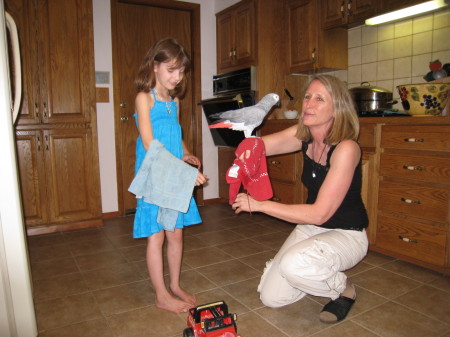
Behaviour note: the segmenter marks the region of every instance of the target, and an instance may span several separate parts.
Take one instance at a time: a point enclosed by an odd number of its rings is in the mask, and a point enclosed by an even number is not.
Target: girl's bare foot
[[[171,288],[172,293],[184,301],[190,304],[190,308],[191,307],[195,306],[196,302],[196,296],[186,291],[180,287],[175,288],[175,287]]]
[[[171,296],[170,294],[166,294],[168,295],[156,297],[156,299],[155,303],[158,308],[176,313],[181,313],[186,312],[192,307],[190,303],[183,301]]]

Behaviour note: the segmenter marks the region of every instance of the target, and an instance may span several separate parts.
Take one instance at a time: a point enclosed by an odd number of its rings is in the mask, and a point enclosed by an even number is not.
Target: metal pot
[[[349,90],[354,101],[357,112],[367,112],[392,109],[392,106],[397,103],[397,100],[393,100],[393,93],[385,89],[380,87],[372,86],[367,82],[362,82],[360,86],[349,89]]]

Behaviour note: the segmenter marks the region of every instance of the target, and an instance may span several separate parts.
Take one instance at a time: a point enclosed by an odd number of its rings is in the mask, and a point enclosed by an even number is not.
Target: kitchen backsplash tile
[[[429,71],[429,62],[438,59],[444,64],[450,62],[450,8],[437,12],[397,22],[374,26],[360,26],[348,30],[348,58],[349,66],[348,70],[335,71],[331,73],[346,82],[349,88],[359,86],[361,82],[366,81],[373,85],[382,87],[392,91],[396,100],[400,101],[396,86],[403,84],[418,83],[425,83],[424,77]],[[399,102],[394,108],[402,109]]]

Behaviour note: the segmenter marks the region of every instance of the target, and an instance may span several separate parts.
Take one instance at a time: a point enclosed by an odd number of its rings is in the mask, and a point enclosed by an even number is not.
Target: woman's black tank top
[[[361,159],[355,169],[352,181],[348,191],[342,203],[333,216],[319,227],[334,229],[339,229],[362,230],[368,226],[368,218],[366,210],[361,197],[362,172],[361,167]],[[303,160],[303,170],[301,179],[308,191],[307,204],[313,204],[316,200],[319,190],[323,183],[330,167],[330,159],[337,145],[333,145],[328,152],[325,166],[318,164],[306,155],[309,143],[302,142]]]

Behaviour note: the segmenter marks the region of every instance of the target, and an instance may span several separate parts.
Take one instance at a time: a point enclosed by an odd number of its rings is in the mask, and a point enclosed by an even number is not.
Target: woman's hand
[[[237,214],[243,211],[248,212],[254,212],[259,211],[260,206],[262,202],[256,200],[252,197],[245,193],[239,193],[236,198],[234,204],[233,202],[232,209],[236,211],[234,212]]]
[[[197,167],[199,170],[201,167],[201,163],[199,159],[195,156],[190,154],[187,154],[182,157],[182,161],[187,162],[187,163]]]
[[[207,176],[202,173],[199,170],[196,181],[195,186],[199,186],[207,182]]]

